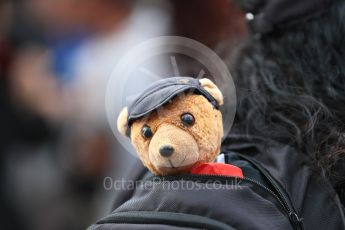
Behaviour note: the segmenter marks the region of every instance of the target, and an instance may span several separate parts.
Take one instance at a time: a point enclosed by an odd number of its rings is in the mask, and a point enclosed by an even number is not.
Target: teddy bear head
[[[130,138],[143,164],[153,173],[157,175],[168,175],[180,173],[186,173],[195,165],[199,163],[213,161],[220,152],[221,141],[223,134],[222,115],[218,108],[223,102],[223,97],[221,92],[213,82],[206,78],[199,80],[187,77],[175,77],[160,80],[152,85],[141,94],[129,107],[125,107],[121,112],[118,118],[117,126],[119,131]]]

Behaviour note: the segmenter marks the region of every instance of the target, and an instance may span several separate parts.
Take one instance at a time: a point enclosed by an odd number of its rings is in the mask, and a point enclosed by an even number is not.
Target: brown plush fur
[[[220,151],[221,139],[223,135],[222,116],[219,110],[213,108],[210,102],[203,96],[194,94],[186,95],[183,94],[174,98],[171,102],[163,106],[157,111],[151,113],[150,115],[135,121],[131,127],[131,140],[143,163],[149,170],[155,174],[163,175],[180,173],[189,171],[192,166],[199,162],[209,162],[213,161]],[[195,124],[190,127],[185,127],[181,121],[181,115],[185,113],[189,113],[193,115],[195,119]],[[167,144],[173,146],[175,150],[173,154],[169,157],[162,157],[159,153],[159,147]],[[147,125],[152,129],[153,135],[150,139],[145,139],[142,135],[142,126]]]

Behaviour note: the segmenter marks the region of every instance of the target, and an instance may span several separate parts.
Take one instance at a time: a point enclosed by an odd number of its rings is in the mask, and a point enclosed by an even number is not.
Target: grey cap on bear
[[[199,80],[191,77],[172,77],[159,80],[155,82],[147,88],[137,97],[134,100],[128,107],[128,128],[134,120],[144,117],[153,111],[157,109],[179,94],[185,92],[203,95],[214,107],[218,108],[218,104],[214,97],[203,88],[200,84]]]

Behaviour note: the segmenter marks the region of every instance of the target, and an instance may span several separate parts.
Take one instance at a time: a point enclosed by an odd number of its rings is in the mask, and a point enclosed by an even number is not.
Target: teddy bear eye
[[[152,137],[153,135],[153,133],[150,127],[146,125],[145,124],[142,128],[141,133],[142,131],[142,136],[147,139]]]
[[[192,114],[188,113],[185,113],[181,115],[181,119],[182,123],[186,126],[190,126],[194,125],[195,121],[195,120]]]

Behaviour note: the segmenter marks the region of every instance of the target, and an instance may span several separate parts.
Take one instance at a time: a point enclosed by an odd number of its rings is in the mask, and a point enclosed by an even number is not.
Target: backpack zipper
[[[289,219],[292,224],[296,228],[300,230],[304,230],[303,219],[299,217],[292,203],[289,198],[285,195],[285,191],[267,171],[258,163],[254,160],[240,154],[235,153],[240,157],[246,160],[254,165],[265,177],[272,186],[274,188],[275,192],[266,186],[259,182],[250,178],[244,177],[244,178],[228,176],[220,175],[210,175],[204,174],[196,175],[192,174],[178,175],[185,179],[189,179],[194,180],[195,178],[205,180],[203,179],[211,180],[215,178],[221,179],[226,181],[230,179],[233,180],[239,180],[246,181],[250,183],[254,184],[268,192],[277,200],[287,213]],[[164,179],[167,180],[172,179],[170,180],[175,180],[177,176],[165,176]]]
[[[287,210],[290,221],[301,230],[305,229],[304,228],[303,222],[303,218],[299,217],[290,199],[286,196],[286,192],[285,191],[270,174],[267,170],[262,167],[259,163],[252,159],[248,157],[241,154],[236,153],[238,156],[248,161],[254,165],[265,177],[270,183],[271,184],[278,195],[277,197],[281,200],[281,202],[285,208]]]
[[[303,225],[298,216],[289,206],[280,192],[277,194],[269,188],[261,183],[257,181],[250,178],[245,177],[241,178],[241,177],[226,176],[222,175],[198,174],[180,174],[182,175],[172,176],[164,176],[164,180],[170,180],[183,179],[195,181],[198,180],[206,182],[214,180],[215,178],[221,181],[222,182],[226,182],[230,180],[233,181],[233,180],[238,181],[245,181],[255,185],[260,188],[264,190],[273,196],[283,208],[287,213],[289,219],[292,223],[294,228],[296,229],[303,230]],[[154,176],[151,178],[153,178],[158,176]],[[271,186],[275,187],[273,184]]]

